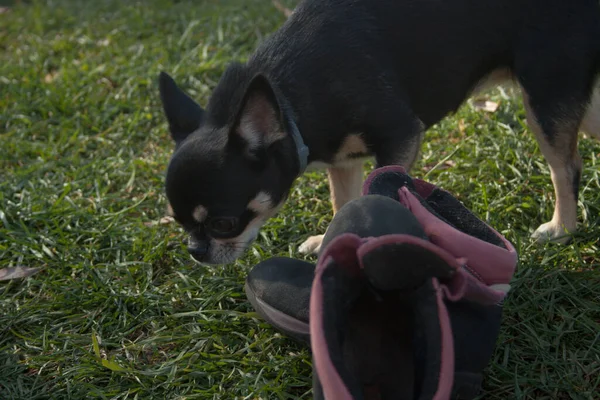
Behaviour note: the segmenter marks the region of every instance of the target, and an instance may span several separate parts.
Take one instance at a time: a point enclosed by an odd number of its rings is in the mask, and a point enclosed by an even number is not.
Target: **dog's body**
[[[459,108],[468,97],[492,80],[512,79],[522,87],[528,122],[550,166],[557,199],[553,220],[539,227],[534,236],[541,240],[554,239],[576,228],[577,194],[582,164],[576,148],[580,126],[589,134],[600,138],[600,105],[590,105],[600,63],[600,11],[597,0],[336,0],[304,0],[275,35],[263,42],[245,65],[235,64],[227,69],[213,94],[205,111],[183,94],[166,74],[161,74],[161,96],[177,148],[168,169],[166,189],[175,217],[192,236],[191,254],[198,260],[210,263],[227,263],[240,256],[256,235],[260,226],[282,205],[295,179],[303,172],[293,135],[296,126],[310,152],[307,163],[327,167],[334,211],[360,194],[364,157],[374,156],[378,166],[400,163],[409,169],[416,159],[425,130]],[[313,237],[302,245],[302,252],[317,251],[321,237]]]

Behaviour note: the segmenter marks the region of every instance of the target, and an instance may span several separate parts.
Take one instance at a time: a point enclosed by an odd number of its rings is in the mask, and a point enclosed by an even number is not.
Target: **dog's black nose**
[[[193,258],[198,261],[203,261],[206,256],[208,252],[208,242],[206,241],[195,241],[195,242],[189,245],[188,247],[188,251]]]

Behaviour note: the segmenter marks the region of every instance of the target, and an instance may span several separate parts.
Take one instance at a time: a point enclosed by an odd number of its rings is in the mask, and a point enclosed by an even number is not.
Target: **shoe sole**
[[[270,324],[277,330],[282,333],[306,344],[310,344],[310,333],[309,324],[303,321],[297,319],[279,310],[257,297],[249,284],[246,282],[245,287],[246,296],[256,311]]]

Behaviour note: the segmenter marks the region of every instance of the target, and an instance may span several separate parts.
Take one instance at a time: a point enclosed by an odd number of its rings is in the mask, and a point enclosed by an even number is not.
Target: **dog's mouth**
[[[209,238],[208,240],[198,241],[190,238],[188,250],[193,260],[199,264],[216,265],[228,264],[236,260],[241,257],[256,239],[258,235],[258,229],[253,229],[249,232],[246,232],[234,238],[228,239],[223,239]]]
[[[269,204],[269,207],[259,214],[247,224],[244,230],[238,235],[234,237],[224,238],[210,236],[204,237],[200,240],[196,237],[190,236],[188,250],[193,259],[200,264],[207,264],[211,265],[222,264],[227,264],[233,262],[242,256],[258,236],[260,230],[267,220],[275,214],[280,209],[283,204],[283,200],[274,207],[270,206],[270,201],[263,200],[262,204]],[[254,203],[253,208],[257,211],[258,205]],[[258,199],[255,203],[259,203]]]

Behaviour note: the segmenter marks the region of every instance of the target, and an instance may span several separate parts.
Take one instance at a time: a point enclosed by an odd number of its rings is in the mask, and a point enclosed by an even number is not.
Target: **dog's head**
[[[175,142],[175,150],[168,167],[166,177],[166,193],[173,218],[189,233],[188,251],[196,261],[211,264],[222,264],[231,262],[240,257],[257,236],[260,228],[284,203],[299,169],[293,140],[288,133],[289,124],[275,90],[266,77],[259,75],[249,77],[242,66],[234,65],[227,70],[215,89],[205,111],[181,90],[170,76],[162,72],[159,79],[161,99],[172,137]]]

